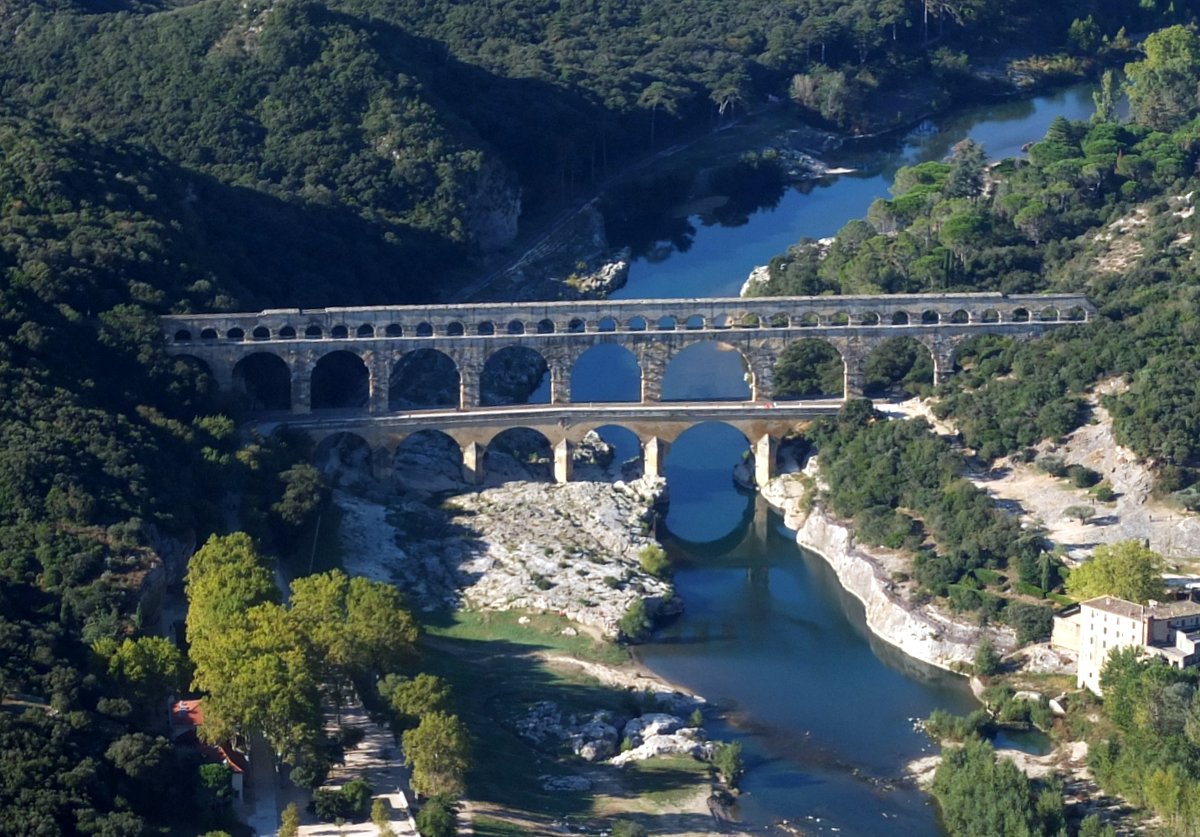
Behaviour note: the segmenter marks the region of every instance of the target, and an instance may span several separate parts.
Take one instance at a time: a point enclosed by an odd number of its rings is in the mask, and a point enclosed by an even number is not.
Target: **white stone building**
[[[1165,603],[1151,601],[1147,607],[1113,597],[1105,596],[1082,602],[1078,613],[1067,617],[1061,627],[1055,623],[1055,641],[1075,633],[1066,622],[1078,625],[1078,645],[1079,661],[1076,684],[1101,695],[1100,674],[1112,651],[1135,646],[1148,656],[1160,656],[1174,667],[1182,668],[1200,664],[1200,603],[1188,600]]]

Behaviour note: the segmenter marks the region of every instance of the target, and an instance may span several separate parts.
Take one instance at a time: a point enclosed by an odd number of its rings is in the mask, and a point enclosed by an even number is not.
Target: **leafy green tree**
[[[456,833],[455,814],[452,797],[441,795],[427,800],[418,811],[415,818],[416,824],[421,837],[452,837]]]
[[[742,753],[742,746],[740,742],[718,742],[713,749],[712,763],[714,767],[729,787],[736,789],[744,772],[744,763]]]
[[[1097,546],[1089,561],[1071,572],[1067,579],[1067,592],[1076,599],[1087,599],[1107,595],[1143,604],[1152,599],[1162,599],[1166,593],[1162,575],[1166,567],[1163,558],[1137,541],[1131,540]]]
[[[1130,104],[1131,115],[1134,120],[1156,130],[1166,131],[1177,127],[1194,114],[1200,105],[1199,92],[1195,81],[1200,73],[1200,38],[1189,28],[1177,25],[1154,32],[1147,36],[1142,45],[1146,58],[1126,65],[1126,91]]]
[[[108,637],[93,645],[93,651],[97,656],[105,676],[144,708],[157,707],[169,693],[181,691],[188,683],[187,661],[176,645],[167,638],[146,636],[119,642]]]
[[[982,677],[992,676],[1000,670],[1001,658],[990,638],[985,636],[980,641],[977,647],[973,666],[975,674]]]
[[[402,739],[406,766],[412,767],[412,787],[419,795],[434,797],[441,795],[457,796],[463,793],[465,775],[470,766],[470,745],[467,730],[458,717],[440,711],[426,714],[416,728],[403,732]]]
[[[380,695],[391,707],[400,719],[401,727],[408,728],[416,726],[422,717],[433,712],[450,712],[452,708],[452,698],[450,685],[440,677],[426,673],[420,673],[410,679],[396,674],[388,674],[379,684]]]

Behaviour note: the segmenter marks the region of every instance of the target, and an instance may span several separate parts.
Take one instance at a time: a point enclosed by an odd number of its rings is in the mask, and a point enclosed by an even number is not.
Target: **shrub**
[[[984,637],[980,642],[974,658],[974,670],[977,675],[983,677],[994,675],[999,671],[1001,659],[989,637]]]
[[[1018,643],[1022,645],[1043,640],[1050,635],[1053,625],[1053,611],[1048,605],[1033,604],[1021,602],[1012,602],[1006,610],[1006,621],[1016,630]]]
[[[618,628],[623,639],[630,642],[638,642],[645,636],[651,627],[644,600],[636,598],[618,622]]]
[[[431,798],[423,805],[415,818],[416,824],[421,837],[452,837],[456,833],[453,800],[446,796],[439,795]]]
[[[1097,500],[1107,503],[1115,501],[1117,496],[1111,485],[1106,482],[1102,482],[1093,489],[1093,494]]]
[[[648,544],[639,552],[639,561],[642,568],[646,573],[659,578],[667,578],[670,574],[670,563],[666,552],[656,544]]]
[[[636,822],[625,820],[619,820],[613,823],[611,833],[612,837],[647,837],[648,833],[646,827]]]
[[[1061,457],[1048,455],[1045,455],[1038,458],[1035,463],[1036,467],[1040,470],[1052,476],[1061,478],[1067,475],[1067,468],[1064,461]]]
[[[721,776],[730,787],[736,789],[739,781],[744,771],[744,764],[742,754],[742,746],[740,742],[720,742],[715,745],[712,761],[713,765]]]
[[[1101,475],[1097,472],[1084,466],[1078,465],[1069,465],[1066,470],[1067,477],[1076,488],[1089,488],[1099,483],[1101,479]]]

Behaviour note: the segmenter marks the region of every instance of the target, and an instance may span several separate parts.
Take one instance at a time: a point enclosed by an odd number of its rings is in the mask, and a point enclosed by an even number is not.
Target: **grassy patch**
[[[522,837],[529,832],[512,823],[491,817],[483,816],[474,816],[472,820],[472,828],[474,833],[480,837]]]
[[[511,612],[458,611],[433,624],[426,624],[427,631],[433,636],[472,641],[497,641],[545,649],[577,658],[612,665],[620,665],[629,661],[629,654],[624,648],[614,643],[596,640],[582,631],[575,636],[565,635],[561,631],[574,626],[566,618],[553,614],[526,614]],[[519,624],[522,617],[528,617],[528,624]]]
[[[624,769],[625,785],[630,793],[649,804],[662,807],[676,805],[696,795],[698,790],[707,786],[710,779],[710,768],[708,764],[688,757],[667,757],[632,763]]]

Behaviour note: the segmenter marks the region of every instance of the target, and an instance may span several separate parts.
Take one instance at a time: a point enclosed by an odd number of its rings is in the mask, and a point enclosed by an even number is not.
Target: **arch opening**
[[[434,349],[418,349],[404,353],[394,364],[389,375],[388,392],[388,410],[401,411],[426,409],[453,408],[459,406],[461,385],[460,373],[454,360],[442,352]]]
[[[841,355],[835,347],[826,341],[813,338],[806,338],[789,343],[777,360],[774,367],[773,396],[776,400],[794,400],[844,397],[845,366]]]
[[[233,384],[235,391],[244,395],[251,411],[286,411],[291,409],[291,373],[285,361],[277,355],[269,352],[256,352],[239,360],[233,369]]]
[[[806,312],[797,319],[793,319],[793,324],[806,328],[820,326],[820,321],[819,316],[813,312]]]
[[[925,345],[910,337],[897,337],[883,341],[869,353],[864,364],[864,394],[874,397],[909,397],[928,394],[933,388],[933,360],[931,352]]]
[[[323,335],[323,330],[319,325],[313,324],[306,327],[305,330],[304,335],[306,339],[320,339]]]
[[[631,480],[640,478],[644,471],[641,442],[635,433],[627,428],[617,425],[604,425],[590,430],[576,449],[574,459],[574,479],[613,480],[618,479]]]
[[[551,443],[542,433],[528,428],[516,427],[504,431],[494,437],[488,445],[484,456],[485,484],[494,484],[515,480],[529,480],[547,482],[553,480],[553,451]]]
[[[495,324],[489,321],[485,321],[478,323],[477,332],[480,336],[491,336],[495,334]]]
[[[642,370],[636,357],[627,347],[614,343],[605,343],[593,346],[583,353],[575,363],[571,372],[571,399],[573,403],[638,402],[642,399],[641,384]]]
[[[394,486],[402,490],[421,493],[439,492],[460,489],[463,484],[462,473],[463,459],[461,447],[453,438],[438,430],[428,429],[408,435],[396,448],[391,467],[391,479]]]
[[[373,338],[375,335],[375,329],[373,325],[366,323],[360,324],[356,330],[356,336],[360,338]]]
[[[1063,312],[1062,318],[1067,321],[1076,322],[1086,321],[1087,317],[1085,310],[1080,307],[1072,307]]]
[[[218,338],[218,332],[213,328],[206,328],[201,331],[201,340],[214,340]]]
[[[481,405],[486,406],[498,406],[518,404],[537,404],[550,403],[550,379],[548,363],[539,352],[524,346],[507,346],[490,355],[484,365],[480,381]]]
[[[617,328],[617,324],[615,318],[607,316],[599,320],[597,327],[597,330],[601,332],[615,332]]]
[[[517,320],[513,320],[508,323],[506,330],[508,335],[522,335],[525,333],[526,329],[524,322]]]
[[[630,331],[645,331],[648,327],[648,323],[646,318],[641,316],[635,316],[628,321],[627,328]]]
[[[738,489],[731,477],[736,468],[744,477],[747,466],[752,480],[753,462],[750,443],[740,431],[722,422],[704,422],[687,429],[674,440],[667,454],[664,471],[670,487],[671,497],[666,520],[667,527],[677,538],[696,543],[709,543],[739,536],[751,520],[754,503],[753,495]]]
[[[663,401],[746,401],[751,399],[751,372],[746,359],[738,349],[726,343],[715,341],[706,341],[687,346],[671,358],[663,374],[661,396]]]
[[[924,310],[921,315],[921,324],[926,325],[936,325],[940,323],[941,317],[937,311],[931,310]]]
[[[235,327],[230,329],[229,329],[226,336],[229,340],[240,341],[245,339],[245,331],[239,327]]]
[[[295,339],[297,334],[295,328],[288,325],[281,328],[278,333],[279,339]]]
[[[955,324],[966,324],[970,322],[970,317],[967,311],[962,309],[958,309],[953,312],[950,317],[950,323]]]
[[[1051,307],[1047,307],[1040,310],[1038,314],[1038,320],[1042,322],[1055,322],[1059,320],[1059,313],[1058,309]]]
[[[864,312],[859,319],[859,325],[876,326],[881,323],[881,316],[876,312]]]
[[[312,372],[311,379],[311,406],[313,410],[330,409],[361,409],[367,407],[369,396],[369,374],[366,364],[360,356],[350,351],[338,350],[324,355],[319,359]]]
[[[1022,308],[1013,309],[1012,316],[1012,322],[1029,322],[1030,318],[1030,313],[1028,309]]]
[[[770,328],[788,328],[790,325],[790,318],[787,314],[779,313],[770,316],[767,322]]]
[[[264,326],[257,326],[252,333],[252,339],[259,341],[264,341],[270,339],[270,333],[268,328]]]
[[[191,332],[186,329],[180,329],[175,332],[174,339],[177,342],[190,342],[192,338]]]
[[[842,327],[850,325],[851,321],[850,315],[844,311],[839,311],[832,314],[829,321],[830,325]]]
[[[344,325],[337,325],[331,329],[330,336],[333,339],[347,339],[349,335],[348,327]]]
[[[434,333],[434,327],[430,322],[425,321],[418,323],[416,329],[416,336],[422,338],[432,337]]]
[[[891,325],[899,325],[906,326],[910,324],[910,319],[907,312],[897,311],[891,316]]]
[[[573,318],[569,321],[567,329],[568,333],[582,333],[586,331],[587,325],[584,319],[578,318]]]
[[[701,315],[690,315],[685,322],[685,328],[689,330],[697,330],[705,328],[705,318]]]
[[[980,316],[980,321],[983,323],[998,323],[1002,321],[999,313],[996,309],[989,308],[984,310]]]
[[[536,328],[536,333],[541,334],[553,334],[556,330],[553,321],[549,319],[543,319],[538,321]]]
[[[665,315],[658,319],[655,326],[656,330],[665,331],[669,331],[676,330],[678,324],[676,318],[670,315]]]
[[[401,337],[404,332],[400,324],[392,323],[385,327],[385,337]]]
[[[462,322],[455,321],[449,323],[446,327],[446,334],[453,337],[465,335],[465,328]]]

